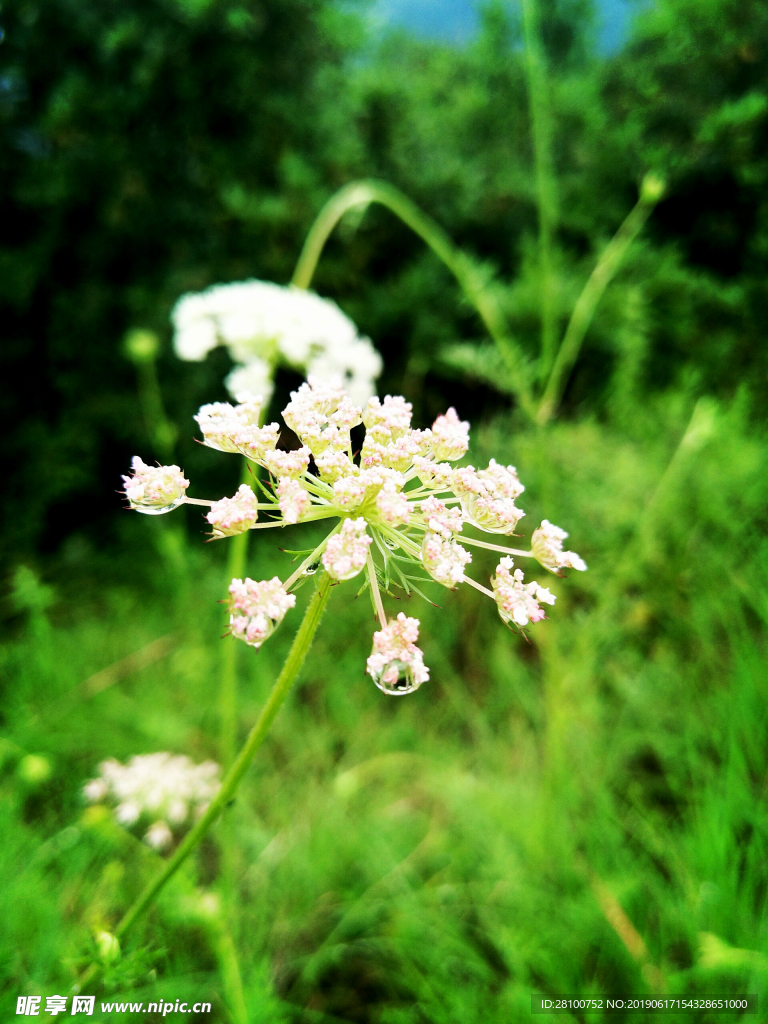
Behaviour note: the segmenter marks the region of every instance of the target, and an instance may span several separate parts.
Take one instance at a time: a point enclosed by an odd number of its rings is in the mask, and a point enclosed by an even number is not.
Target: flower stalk
[[[552,418],[558,406],[569,375],[577,359],[585,336],[601,298],[610,282],[620,267],[628,251],[664,192],[664,183],[654,175],[648,174],[643,180],[637,202],[604,250],[577,301],[547,381],[536,416],[537,423],[543,424]]]
[[[267,700],[243,747],[223,781],[220,789],[196,824],[185,837],[159,873],[146,887],[118,924],[114,933],[116,939],[121,940],[150,907],[164,887],[199,844],[233,798],[245,773],[250,766],[299,673],[316,634],[330,595],[331,579],[325,572],[318,574],[316,589],[309,603],[286,660]],[[80,981],[80,989],[94,982],[101,972],[100,965],[93,964]]]
[[[603,293],[625,259],[626,254],[664,192],[664,182],[651,173],[642,182],[639,200],[601,255],[575,305],[561,343],[557,347],[557,323],[555,303],[554,238],[558,218],[557,183],[552,156],[552,128],[544,56],[538,36],[538,19],[534,0],[525,0],[523,7],[526,42],[526,63],[533,133],[539,220],[539,258],[541,325],[541,345],[536,373],[512,334],[491,282],[468,255],[456,247],[443,229],[396,187],[377,180],[360,180],[344,186],[326,202],[309,231],[291,282],[296,288],[308,289],[329,236],[347,213],[375,202],[386,207],[417,234],[453,274],[467,299],[478,314],[503,359],[511,390],[528,419],[542,426],[555,415],[566,384]]]
[[[536,405],[530,391],[528,365],[525,356],[509,332],[505,317],[492,291],[478,268],[466,254],[455,246],[446,232],[403,193],[392,185],[376,180],[361,180],[349,184],[338,191],[322,208],[308,234],[294,272],[292,284],[301,288],[309,287],[326,243],[337,224],[352,210],[377,202],[391,211],[423,240],[454,276],[468,301],[475,310],[496,344],[503,359],[516,397],[529,416],[534,417]]]
[[[539,225],[539,281],[541,324],[541,347],[538,372],[539,379],[546,379],[554,360],[557,332],[553,262],[553,239],[557,229],[558,213],[557,180],[555,175],[552,148],[552,122],[545,56],[540,36],[538,12],[536,0],[521,0],[522,16],[525,47],[525,65],[531,122]]]

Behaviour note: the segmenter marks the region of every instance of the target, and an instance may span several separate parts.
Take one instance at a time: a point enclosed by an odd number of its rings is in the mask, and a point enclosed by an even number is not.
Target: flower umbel
[[[245,484],[234,497],[213,503],[182,497],[186,483],[176,466],[149,471],[177,479],[182,501],[213,505],[207,517],[218,538],[248,529],[337,520],[325,538],[285,581],[232,580],[229,599],[230,633],[258,649],[297,601],[292,591],[321,564],[333,581],[341,583],[363,573],[380,624],[367,665],[369,674],[382,691],[397,695],[412,692],[430,677],[417,642],[419,621],[403,614],[388,622],[382,596],[396,586],[410,593],[425,578],[452,589],[464,582],[494,599],[503,622],[521,629],[544,618],[543,604],[554,604],[555,597],[513,565],[512,556],[533,558],[558,575],[563,567],[587,568],[578,555],[561,549],[566,533],[545,520],[533,534],[531,550],[523,551],[468,535],[470,530],[510,537],[525,513],[514,503],[524,491],[515,468],[491,461],[485,469],[451,465],[468,452],[469,427],[452,408],[425,430],[411,428],[412,406],[400,396],[372,397],[362,409],[335,383],[312,378],[293,393],[282,418],[300,440],[300,449],[278,450],[279,424],[258,427],[259,405],[254,401],[204,406],[197,417],[206,444],[224,451],[240,452],[271,474],[260,503]],[[465,574],[473,558],[468,546],[502,553],[490,589]],[[350,431],[362,422],[367,430],[358,459],[353,452]]]

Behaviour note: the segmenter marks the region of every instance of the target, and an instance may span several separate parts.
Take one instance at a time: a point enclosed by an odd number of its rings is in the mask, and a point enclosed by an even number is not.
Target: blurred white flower
[[[140,821],[152,822],[144,837],[147,843],[157,849],[165,848],[173,840],[173,829],[191,825],[206,808],[219,789],[219,766],[210,760],[197,765],[185,756],[162,752],[135,756],[125,765],[113,759],[102,762],[99,767],[99,776],[86,784],[83,790],[84,797],[90,803],[108,802],[113,806],[115,819],[127,829]]]
[[[164,820],[158,820],[150,826],[144,837],[144,841],[150,846],[155,849],[164,849],[173,841],[173,833]]]
[[[172,313],[175,352],[182,360],[201,361],[217,345],[225,345],[236,365],[225,381],[228,390],[237,400],[246,393],[261,395],[266,403],[272,394],[274,373],[278,365],[286,365],[316,379],[343,386],[354,403],[363,405],[375,391],[375,382],[382,369],[381,357],[367,338],[360,337],[354,324],[335,303],[307,290],[256,280],[212,286],[204,292],[186,294],[179,299]]]

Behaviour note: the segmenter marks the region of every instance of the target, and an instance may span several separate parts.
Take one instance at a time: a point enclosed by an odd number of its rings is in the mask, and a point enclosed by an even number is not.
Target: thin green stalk
[[[237,740],[237,644],[226,644],[222,653],[221,681],[219,698],[220,704],[220,744],[222,765],[226,768],[233,762]],[[226,573],[227,587],[233,578],[243,578],[245,571],[249,535],[247,531],[235,536],[230,540]],[[248,461],[243,459],[242,483],[248,483],[251,478],[251,473]],[[228,625],[228,612],[225,612],[225,629]]]
[[[222,783],[220,790],[205,812],[181,843],[160,872],[147,886],[116,927],[114,935],[121,940],[142,915],[147,911],[163,888],[198,845],[235,795],[243,776],[250,766],[299,673],[313,641],[330,595],[331,581],[326,572],[318,573],[316,589],[309,603],[286,660],[269,696],[243,747]],[[101,971],[100,965],[92,965],[82,978],[79,988],[94,981]]]
[[[526,358],[508,332],[504,315],[482,274],[466,254],[457,248],[439,225],[396,188],[384,182],[373,180],[364,180],[351,183],[339,190],[323,207],[308,234],[291,282],[297,287],[308,288],[327,240],[337,224],[349,210],[374,202],[384,206],[397,216],[425,242],[452,273],[496,344],[504,361],[513,390],[522,408],[533,418],[535,408],[528,381]]]
[[[248,1024],[248,1018],[237,951],[232,935],[222,916],[212,924],[213,938],[222,979],[225,1001],[231,1017],[233,1024]]]
[[[165,463],[171,462],[178,430],[166,415],[155,362],[153,358],[137,365],[138,387],[142,410],[147,430],[159,454]]]
[[[541,348],[538,377],[542,380],[546,379],[554,359],[557,331],[553,258],[553,240],[558,220],[557,184],[552,151],[552,120],[549,97],[545,54],[541,45],[540,30],[536,0],[521,0],[525,51],[525,64],[530,111],[539,225],[539,249]]]
[[[127,331],[124,341],[124,352],[127,357],[136,366],[139,399],[146,428],[150,438],[166,465],[172,461],[173,449],[177,435],[177,427],[167,418],[156,368],[156,361],[160,352],[160,340],[156,333],[150,330],[138,328]]]
[[[643,181],[638,201],[605,249],[580,295],[576,303],[546,386],[536,418],[539,423],[546,423],[555,413],[569,374],[577,358],[587,330],[605,289],[618,270],[632,244],[664,192],[664,183],[654,175],[648,174]]]

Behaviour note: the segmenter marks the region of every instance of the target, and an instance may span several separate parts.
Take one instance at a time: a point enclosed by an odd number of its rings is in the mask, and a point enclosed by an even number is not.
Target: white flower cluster
[[[186,294],[179,299],[172,313],[175,352],[182,360],[201,361],[217,345],[226,345],[236,365],[225,381],[230,394],[237,399],[244,394],[260,395],[268,402],[272,392],[274,372],[278,365],[286,365],[305,374],[344,386],[355,401],[363,403],[375,392],[375,381],[382,370],[382,360],[369,339],[360,337],[354,324],[333,302],[303,289],[255,280],[214,286],[202,292]]]
[[[501,618],[507,623],[514,623],[521,627],[539,621],[546,616],[539,602],[553,606],[556,600],[549,590],[541,586],[535,580],[524,584],[524,575],[521,569],[515,569],[511,555],[501,559],[491,582]]]
[[[288,610],[295,606],[295,595],[286,593],[279,578],[275,577],[268,581],[255,581],[247,577],[243,580],[233,579],[229,588],[230,629],[233,636],[242,639],[251,646],[258,649],[280,623]]]
[[[184,502],[186,490],[189,484],[178,466],[163,466],[153,467],[145,464],[139,456],[134,456],[132,460],[132,476],[122,476],[125,487],[125,494],[133,509],[148,514],[161,514],[177,507]]]
[[[567,532],[552,524],[547,520],[543,520],[540,527],[533,532],[531,543],[532,551],[539,562],[550,571],[559,575],[562,568],[571,568],[581,571],[587,570],[586,564],[580,556],[574,552],[563,550],[563,542],[568,536]]]
[[[469,426],[451,408],[427,429],[411,428],[411,405],[400,396],[373,397],[360,409],[340,387],[313,378],[294,392],[282,416],[301,441],[301,448],[288,452],[277,448],[280,432],[277,422],[260,428],[253,404],[204,406],[197,417],[206,444],[222,451],[239,451],[268,471],[273,481],[259,504],[245,484],[234,498],[214,503],[208,516],[217,537],[253,527],[260,509],[268,514],[258,528],[336,519],[336,526],[283,584],[277,577],[269,581],[233,580],[230,589],[231,633],[258,648],[296,602],[290,589],[320,564],[334,581],[342,582],[364,573],[382,629],[376,633],[368,670],[378,687],[393,695],[412,691],[429,677],[417,645],[419,620],[401,615],[388,623],[379,583],[411,589],[409,570],[416,567],[448,589],[465,582],[494,599],[504,622],[519,629],[544,618],[543,604],[554,604],[555,597],[535,581],[525,582],[522,570],[514,567],[512,556],[536,558],[544,568],[559,575],[563,567],[587,569],[577,554],[561,550],[566,533],[545,520],[533,534],[531,551],[521,551],[466,535],[466,526],[486,534],[511,536],[524,513],[515,503],[524,490],[514,467],[491,462],[485,469],[452,466],[469,450]],[[489,588],[465,575],[472,558],[467,546],[503,553]],[[354,458],[350,431],[362,422],[367,429],[358,460]]]
[[[113,759],[102,762],[99,767],[99,775],[84,786],[84,796],[89,803],[110,803],[116,820],[126,828],[151,822],[144,836],[145,842],[157,849],[165,848],[173,841],[174,833],[192,824],[205,810],[219,789],[219,766],[210,760],[197,765],[185,756],[163,752],[136,756],[124,765]]]
[[[232,498],[224,498],[212,504],[210,511],[206,516],[207,521],[213,526],[213,538],[221,538],[241,533],[253,527],[258,517],[258,503],[252,488],[246,484],[242,484]]]
[[[429,678],[429,670],[424,664],[422,651],[417,647],[419,620],[406,616],[402,612],[373,635],[373,651],[367,660],[367,669],[377,686],[384,692],[397,695],[402,695],[413,691]]]

